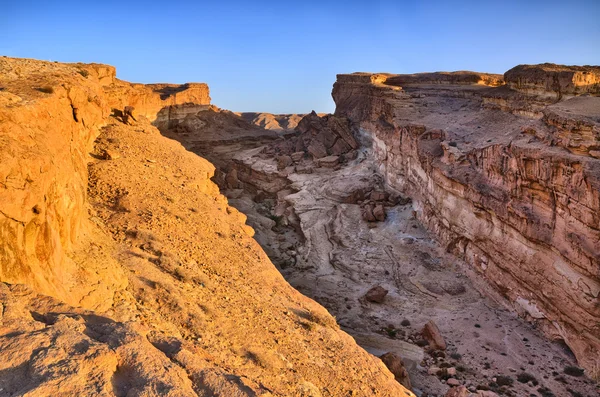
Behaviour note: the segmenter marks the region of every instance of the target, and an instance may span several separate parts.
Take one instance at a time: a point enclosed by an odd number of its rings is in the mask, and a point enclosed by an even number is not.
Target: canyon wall
[[[415,395],[400,385],[380,360],[362,350],[325,309],[289,286],[252,237],[253,231],[245,222],[246,217],[230,206],[212,181],[214,166],[161,134],[153,124],[163,107],[173,104],[155,92],[156,86],[139,86],[114,80],[114,68],[103,65],[67,64],[1,57],[0,66],[0,394],[32,396],[69,395],[160,396],[326,396],[330,395],[379,396]],[[209,92],[201,88],[197,95],[191,90],[187,98],[178,91],[174,106],[196,100],[204,107]],[[135,105],[139,117],[130,125],[113,111]]]
[[[17,63],[8,58],[0,58],[0,86],[0,132],[3,137],[2,141],[0,178],[3,188],[0,192],[1,216],[0,279],[5,282],[31,284],[39,292],[61,298],[70,304],[101,308],[111,304],[110,298],[115,291],[124,287],[126,280],[117,266],[113,266],[108,252],[91,255],[89,245],[96,239],[101,239],[95,227],[87,221],[87,211],[85,206],[87,185],[87,163],[92,145],[114,108],[121,110],[126,106],[134,106],[136,114],[145,117],[156,124],[167,123],[185,118],[178,109],[185,108],[203,109],[211,102],[206,84],[191,83],[182,85],[162,84],[133,84],[116,79],[116,70],[112,66],[97,64],[64,64],[24,60]]]
[[[548,81],[559,81],[563,93],[595,92],[588,83],[584,91],[575,91],[576,85],[564,83],[564,75],[578,81],[571,69],[553,65],[553,69],[517,67],[505,75],[508,87],[500,85],[496,79],[474,77],[451,84],[431,84],[435,77],[428,73],[426,79],[385,74],[366,74],[338,75],[333,91],[337,115],[349,117],[364,139],[370,140],[381,171],[389,186],[413,197],[416,214],[448,249],[469,263],[474,276],[483,290],[538,325],[550,338],[564,340],[590,375],[598,379],[600,375],[600,215],[600,161],[596,158],[600,145],[600,98],[592,96],[578,97],[556,103],[556,93],[547,93]],[[519,88],[534,84],[537,90],[529,94],[512,90],[514,80],[519,82]],[[529,73],[519,74],[524,70],[546,71],[544,76],[533,79]],[[502,106],[489,106],[494,99],[503,98]],[[441,74],[440,80],[447,81],[447,76]],[[535,112],[522,111],[533,107]]]
[[[111,304],[111,293],[127,284],[126,279],[118,267],[114,266],[109,253],[101,252],[85,255],[92,240],[103,238],[87,219],[86,199],[88,154],[101,126],[109,114],[109,108],[97,83],[78,74],[79,69],[49,62],[25,61],[17,63],[10,59],[0,58],[0,152],[0,215],[0,281],[32,285],[39,292],[58,297],[72,304],[85,304],[89,307],[104,307]],[[102,267],[108,268],[106,272],[97,272]],[[103,288],[93,288],[100,283]]]

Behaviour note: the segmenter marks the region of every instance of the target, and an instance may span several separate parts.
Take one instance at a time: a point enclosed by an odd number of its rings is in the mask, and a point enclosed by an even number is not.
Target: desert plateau
[[[504,73],[465,71],[403,73],[399,70],[367,72],[340,70],[326,83],[335,107],[299,107],[297,113],[258,108],[272,96],[269,87],[285,90],[298,82],[273,76],[273,84],[252,95],[257,107],[228,107],[211,97],[243,101],[245,93],[235,74],[254,73],[253,59],[225,67],[186,83],[134,83],[121,78],[119,65],[0,56],[0,396],[262,397],[593,397],[600,396],[600,66],[515,61]],[[276,64],[287,53],[286,63],[298,62],[306,48],[279,45],[280,53],[268,53],[269,46],[247,49]],[[298,92],[289,92],[290,100],[299,101],[322,81],[316,79]],[[138,36],[121,41],[137,55],[136,45],[148,49]],[[145,69],[169,69],[165,59],[157,56]],[[314,62],[326,56],[315,43]],[[168,39],[176,49],[181,45],[173,36]],[[219,58],[218,50],[201,55]],[[213,48],[207,35],[201,45]]]

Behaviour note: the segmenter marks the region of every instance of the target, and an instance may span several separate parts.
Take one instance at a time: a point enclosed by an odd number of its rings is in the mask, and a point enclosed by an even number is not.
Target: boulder
[[[445,341],[440,332],[436,324],[432,320],[426,323],[421,332],[422,336],[429,342],[429,346],[434,350],[446,350],[446,345]]]
[[[319,159],[327,156],[328,154],[326,149],[323,143],[319,141],[314,141],[310,143],[310,144],[307,148],[308,152],[312,155],[314,159]]]
[[[364,207],[362,211],[362,217],[365,221],[370,222],[374,222],[377,220],[376,219],[373,213],[373,206],[369,205],[368,205]]]
[[[339,165],[339,157],[337,156],[331,155],[333,156],[328,156],[320,159],[317,161],[320,166],[328,168],[334,168],[338,163]]]
[[[460,386],[460,381],[454,378],[450,378],[445,382],[450,386]]]
[[[373,210],[373,214],[376,220],[379,221],[385,221],[386,216],[384,207],[380,204],[379,204],[375,206]]]
[[[286,155],[282,155],[277,157],[277,166],[278,170],[282,170],[289,166],[293,164],[293,160],[292,160],[291,156]]]
[[[384,299],[388,293],[388,290],[378,285],[372,288],[366,293],[365,298],[367,301],[377,303],[382,303]]]
[[[303,151],[298,151],[300,152],[295,152],[291,154],[291,157],[294,162],[298,162],[302,160],[303,159],[305,154]]]
[[[379,357],[382,361],[394,376],[397,381],[404,386],[409,389],[411,389],[411,382],[407,371],[400,356],[392,352],[388,352]]]

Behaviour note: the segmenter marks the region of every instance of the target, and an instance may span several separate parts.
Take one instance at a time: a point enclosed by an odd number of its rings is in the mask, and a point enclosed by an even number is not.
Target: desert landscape
[[[334,113],[282,114],[235,112],[212,105],[207,84],[135,84],[117,79],[115,67],[99,64],[73,64],[0,57],[0,396],[447,396],[597,396],[600,389],[600,66],[519,65],[501,75],[472,72],[405,74],[358,73],[338,75],[333,85]]]

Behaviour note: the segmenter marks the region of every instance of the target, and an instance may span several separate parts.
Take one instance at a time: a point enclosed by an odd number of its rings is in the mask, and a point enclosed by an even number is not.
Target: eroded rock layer
[[[151,124],[165,108],[196,101],[198,106],[204,106],[209,94],[203,89],[182,100],[180,88],[148,86],[133,85],[114,80],[114,68],[102,65],[71,65],[0,57],[0,362],[0,395],[54,396],[58,395],[173,396],[270,396],[413,395],[398,383],[380,360],[364,351],[337,324],[327,311],[289,286],[256,243],[243,215],[230,206],[211,179],[215,167],[163,135]],[[109,116],[126,105],[136,107],[135,121]]]
[[[375,156],[387,184],[411,196],[419,217],[447,248],[470,263],[478,279],[493,287],[493,294],[500,300],[539,325],[550,337],[564,340],[591,376],[600,377],[600,271],[600,161],[597,156],[600,145],[600,98],[587,95],[556,102],[555,88],[564,94],[595,93],[596,68],[578,68],[541,65],[516,67],[503,76],[509,87],[498,86],[496,79],[470,79],[460,84],[431,84],[432,75],[425,82],[410,76],[357,74],[339,75],[333,91],[337,115],[348,117],[366,138],[372,140]],[[511,90],[535,85],[535,90],[520,92]]]

